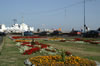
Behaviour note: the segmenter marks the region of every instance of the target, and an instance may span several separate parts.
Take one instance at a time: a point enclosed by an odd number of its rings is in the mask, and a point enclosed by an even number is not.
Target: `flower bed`
[[[38,44],[31,45],[31,43],[27,42],[23,42],[22,44],[20,43],[15,44],[17,45],[20,51],[20,53],[23,53],[24,55],[27,54],[29,55],[35,52],[40,50],[41,49],[49,47],[49,45],[44,44],[36,42]]]
[[[46,38],[46,37],[34,36],[12,36],[13,39],[17,39],[24,38]]]
[[[100,44],[100,41],[89,40],[85,40],[80,38],[73,38],[75,39],[67,40],[58,40],[61,42],[70,42],[83,43],[85,42],[96,45]]]
[[[17,42],[31,42],[33,40],[14,40]]]
[[[98,42],[93,41],[89,42],[89,43],[97,45],[98,44],[100,43]]]
[[[41,53],[45,54],[49,54],[52,55],[53,54],[54,55],[62,53],[61,52],[61,50],[59,50],[50,46],[50,45],[43,44],[36,41],[35,41],[33,45],[32,46],[31,42],[18,42],[16,45],[18,46],[19,52],[25,55],[29,55],[38,51]],[[67,51],[64,53],[69,56],[70,54],[71,56],[71,53]]]
[[[49,38],[48,40],[54,41],[65,40],[64,38],[52,37],[54,38]]]
[[[66,40],[60,40],[60,42],[66,42]]]
[[[25,50],[24,54],[23,52],[24,55],[28,54],[29,55],[35,52],[40,50],[40,48],[39,47],[35,47],[28,50]]]
[[[96,66],[96,63],[94,61],[82,58],[81,58],[77,56],[67,56],[65,57],[65,61],[60,60],[62,59],[62,56],[58,55],[53,56],[49,55],[51,56],[40,56],[32,57],[25,61],[25,64],[27,64],[31,66],[31,65],[42,66],[40,65],[45,66]],[[28,61],[28,62],[27,63],[27,61]]]

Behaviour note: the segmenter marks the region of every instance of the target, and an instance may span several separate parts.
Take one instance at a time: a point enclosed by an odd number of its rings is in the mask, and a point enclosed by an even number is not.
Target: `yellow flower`
[[[92,64],[95,66],[96,66],[94,61],[91,61],[87,59],[81,58],[77,56],[70,56],[66,57],[68,56],[65,57],[66,61],[65,62],[59,61],[57,61],[61,59],[61,56],[57,55],[53,56],[39,56],[31,58],[28,59],[33,63],[31,64],[38,64],[36,65],[41,64],[47,64],[51,66],[51,65],[55,66],[53,65],[60,64],[58,65],[62,64],[60,65],[64,66],[64,64],[78,64],[76,65],[80,66],[80,64],[85,64],[83,65],[89,64],[87,65]],[[78,60],[79,60],[79,61],[78,62]]]

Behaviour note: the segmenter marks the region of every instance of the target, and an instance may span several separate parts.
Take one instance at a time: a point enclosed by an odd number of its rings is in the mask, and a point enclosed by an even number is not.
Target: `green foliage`
[[[1,56],[1,51],[0,54]]]
[[[100,49],[99,51],[100,47],[100,43],[99,45],[95,45],[87,43],[76,43],[72,41],[66,42],[52,41],[51,41],[37,40],[39,41],[39,42],[48,44],[52,46],[52,45],[57,48],[58,48],[58,49],[62,47],[62,49],[63,49],[72,53],[72,55],[76,56],[85,57],[91,60],[96,60],[100,62]],[[100,38],[83,38],[81,39],[88,40],[94,40],[97,41],[95,40],[100,41]],[[74,39],[71,37],[66,37],[67,40]],[[93,58],[90,57],[93,56]],[[74,38],[76,38],[75,36]]]
[[[24,60],[26,60],[28,58],[35,56],[42,56],[45,54],[38,53],[30,55],[24,55],[20,54],[18,49],[15,44],[17,43],[13,41],[7,37],[5,37],[4,42],[5,40],[4,45],[2,50],[2,54],[0,56],[0,66],[26,66],[24,64]],[[41,42],[41,43],[54,45],[56,47],[57,45],[58,50],[56,51],[58,51],[60,46],[60,49],[62,45],[62,50],[65,46],[66,48],[63,50],[67,50],[72,53],[72,55],[84,57],[89,59],[99,61],[100,63],[100,55],[95,55],[97,54],[94,55],[93,53],[90,57],[90,54],[88,54],[91,52],[94,52],[98,54],[99,52],[100,54],[99,47],[100,49],[100,44],[99,46],[87,44],[79,44],[72,42],[65,42],[51,41],[45,41],[37,39],[37,41]],[[65,61],[64,57],[65,57],[64,51],[60,54],[62,55],[62,59],[60,60]],[[86,52],[89,52],[87,55],[85,52]],[[81,51],[79,52],[74,52],[76,51]],[[96,39],[99,40],[100,40],[100,39]]]
[[[65,56],[66,58],[65,52],[66,51],[62,50],[61,57],[62,57],[61,61],[65,62]]]
[[[83,58],[87,58],[95,61],[99,61],[100,63],[100,56],[87,56]]]
[[[33,39],[32,38],[31,45],[35,45],[35,40]]]

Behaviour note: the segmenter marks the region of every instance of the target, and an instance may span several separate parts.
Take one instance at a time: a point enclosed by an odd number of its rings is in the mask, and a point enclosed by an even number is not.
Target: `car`
[[[0,32],[0,36],[6,36],[6,33],[4,32]]]
[[[53,32],[49,34],[52,36],[57,35],[61,35],[63,33],[61,31],[55,30],[57,31],[53,31]]]
[[[78,30],[73,30],[75,31],[72,31],[68,34],[71,36],[78,36],[76,35],[80,36],[82,33],[82,32]]]
[[[34,35],[32,31],[25,31],[24,34],[24,36],[33,36]]]
[[[99,37],[100,36],[100,32],[96,30],[90,30],[90,31],[83,33],[83,37]]]
[[[40,32],[39,35],[42,36],[46,36],[50,34],[50,32],[46,31],[42,31],[44,32]]]

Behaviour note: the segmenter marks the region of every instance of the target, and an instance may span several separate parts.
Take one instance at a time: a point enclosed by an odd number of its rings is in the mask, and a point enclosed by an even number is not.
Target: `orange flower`
[[[93,64],[91,65],[96,66],[95,62],[93,61],[91,61],[87,59],[81,58],[77,56],[67,56],[65,57],[66,61],[64,62],[60,61],[61,57],[62,56],[56,55],[54,56],[39,56],[31,58],[28,59],[30,60],[32,64],[37,64],[35,65],[42,64],[44,66],[48,65],[49,66],[61,65],[62,66],[69,64],[75,64],[79,66],[81,65],[79,64],[83,65],[86,65]]]

